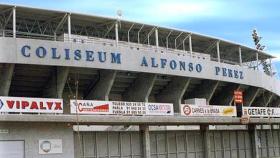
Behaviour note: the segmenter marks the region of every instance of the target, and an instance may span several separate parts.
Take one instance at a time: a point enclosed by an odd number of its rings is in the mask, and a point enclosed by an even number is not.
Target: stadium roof
[[[114,18],[76,13],[64,11],[60,11],[34,8],[22,6],[17,6],[4,4],[0,4],[0,17],[1,29],[7,31],[12,30],[11,8],[16,7],[16,15],[17,21],[16,25],[18,37],[48,39],[53,39],[54,34],[59,35],[67,33],[67,16],[65,15],[71,14],[71,20],[72,34],[96,37],[102,38],[115,39],[114,26],[118,19]],[[218,40],[220,44],[220,53],[221,59],[228,61],[239,62],[239,46],[242,50],[242,61],[245,62],[256,61],[256,54],[258,51],[258,59],[262,60],[270,58],[274,58],[273,56],[249,47],[233,42],[222,39],[188,31],[152,25],[129,21],[120,19],[119,36],[119,41],[128,41],[143,44],[155,45],[155,37],[153,34],[156,27],[158,31],[159,47],[167,47],[168,42],[168,48],[183,50],[183,49],[188,50],[189,41],[185,39],[191,34],[192,42],[192,50],[195,52],[210,54],[212,58],[217,58],[216,49],[216,44]],[[138,33],[139,35],[139,41],[138,38]]]

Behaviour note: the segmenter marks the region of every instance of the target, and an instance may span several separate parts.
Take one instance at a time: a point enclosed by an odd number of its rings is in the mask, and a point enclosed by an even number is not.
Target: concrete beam
[[[275,94],[274,93],[270,93],[270,95],[267,101],[264,106],[266,107],[269,106],[275,96]]]
[[[109,100],[109,94],[113,85],[114,81],[116,77],[117,71],[111,70],[100,70],[100,77],[95,85],[91,90],[86,97],[86,99],[90,99],[105,100]]]
[[[203,136],[203,140],[204,144],[203,142],[204,154],[204,158],[211,158],[211,146],[209,126],[207,125],[200,125],[200,129]]]
[[[245,106],[251,106],[254,101],[259,93],[261,89],[257,87],[250,87],[243,93],[244,97],[243,101]]]
[[[260,106],[264,107],[262,106],[267,106],[271,100],[273,96],[273,93],[267,91],[264,91],[260,92],[260,93],[259,97],[256,98],[252,105],[255,106]]]
[[[231,105],[231,101],[233,100],[233,96],[234,90],[240,89],[241,85],[236,84],[232,83],[228,83],[225,87],[223,87],[222,91],[221,91],[216,95],[215,96],[211,101],[211,105]]]
[[[156,96],[158,102],[173,103],[174,105],[174,112],[179,112],[181,102],[187,88],[189,84],[191,79],[190,78],[180,77],[173,77],[172,81],[168,84],[166,88],[162,90],[162,92]]]
[[[14,71],[15,64],[3,64],[2,76],[1,74],[0,79],[0,96],[8,96],[9,94],[10,87],[12,79],[12,78]]]
[[[220,125],[241,125],[240,118],[234,117],[193,117],[171,116],[160,116],[160,120],[158,116],[129,116],[107,115],[79,115],[79,124],[82,125],[157,125],[155,126],[162,125]],[[26,122],[33,123],[38,122],[42,123],[49,122],[64,123],[77,124],[77,115],[65,114],[61,115],[47,114],[36,115],[32,114],[0,114],[0,122]],[[260,125],[264,124],[273,125],[279,125],[280,118],[250,118],[249,124],[253,124]]]
[[[148,99],[151,92],[154,84],[155,82],[156,76],[155,74],[141,73],[140,73],[137,78],[134,82],[129,88],[124,95],[125,100],[127,101],[144,102],[148,102]]]
[[[258,133],[256,127],[256,125],[248,125],[249,133],[251,142],[252,150],[252,155],[254,158],[258,158],[260,157],[259,154],[258,149],[259,151],[259,147],[260,141],[259,143]]]
[[[145,125],[140,125],[139,127],[141,143],[142,155],[143,158],[151,158],[151,154],[150,150],[151,152],[150,145],[150,141],[149,126]]]
[[[271,104],[271,106],[275,107],[279,107],[280,105],[280,97],[276,96],[275,97],[272,101]]]
[[[55,98],[62,98],[62,96],[65,85],[66,84],[69,72],[69,67],[55,67],[55,69],[50,80],[44,89],[43,94],[44,97]]]
[[[207,80],[203,80],[202,83],[195,88],[193,94],[192,92],[191,98],[205,98],[208,104],[210,103],[210,101],[212,98],[219,84],[219,81]]]

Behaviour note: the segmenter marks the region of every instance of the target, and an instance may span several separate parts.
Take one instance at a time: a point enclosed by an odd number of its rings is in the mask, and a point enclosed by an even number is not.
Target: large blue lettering
[[[146,59],[145,56],[142,58],[141,66],[145,66],[148,67],[148,64]]]
[[[121,54],[119,53],[111,53],[111,63],[114,63],[121,64]]]
[[[57,48],[51,48],[52,52],[52,59],[60,59],[61,58],[60,54],[58,57],[57,54]]]
[[[100,63],[101,62],[105,62],[106,60],[106,52],[98,52],[99,58]]]
[[[36,49],[36,53],[37,57],[42,58],[44,58],[47,54],[47,52],[45,48],[43,47],[39,47]]]
[[[81,50],[75,50],[74,53],[74,59],[76,60],[80,60],[81,58]]]
[[[93,56],[94,52],[92,51],[86,50],[86,61],[94,61],[94,57]]]
[[[30,50],[32,48],[28,45],[24,45],[26,46],[23,46],[21,50],[21,54],[25,57],[30,57],[30,53],[27,54],[26,49]]]

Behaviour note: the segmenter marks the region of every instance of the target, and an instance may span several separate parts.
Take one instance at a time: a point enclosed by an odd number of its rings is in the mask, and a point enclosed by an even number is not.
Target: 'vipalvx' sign
[[[122,60],[130,60],[128,59],[123,59],[121,53],[117,52],[107,53],[109,52],[101,51],[86,50],[65,48],[61,51],[62,50],[58,51],[58,49],[53,47],[52,48],[48,48],[41,46],[36,47],[32,47],[29,45],[23,45],[21,48],[21,53],[22,57],[28,58],[33,57],[40,59],[45,59],[47,58],[53,60],[63,60],[65,61],[70,60],[88,62],[110,63],[113,64],[122,64]],[[187,61],[175,59],[150,57],[143,55],[140,61],[135,61],[135,64],[139,64],[139,66],[151,69],[166,69],[183,71],[190,72],[203,73],[204,68],[203,63],[198,63]],[[233,78],[242,80],[244,77],[243,71],[241,71],[224,67],[215,66],[213,72],[217,76],[221,76],[229,78]]]

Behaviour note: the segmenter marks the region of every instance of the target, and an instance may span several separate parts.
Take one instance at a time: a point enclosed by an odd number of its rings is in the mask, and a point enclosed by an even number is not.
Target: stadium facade
[[[119,18],[112,18],[11,5],[0,5],[0,81],[0,157],[19,158],[141,158],[257,158],[280,157],[279,107],[280,101],[280,81],[262,72],[259,66],[261,62],[270,60],[274,57],[261,51],[228,41],[187,31],[127,21]],[[234,91],[242,92],[241,97],[243,108],[243,117],[236,116],[240,109],[235,108]]]

